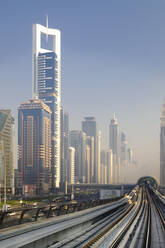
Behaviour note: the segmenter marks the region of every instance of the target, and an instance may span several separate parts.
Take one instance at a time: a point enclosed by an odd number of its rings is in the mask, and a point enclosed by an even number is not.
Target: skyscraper
[[[130,165],[132,165],[133,159],[133,150],[130,148],[128,148],[127,151],[127,163],[128,167]]]
[[[32,37],[33,35],[32,48],[32,80],[33,94],[33,98],[38,98],[44,101],[50,108],[52,112],[51,121],[51,131],[52,157],[51,161],[52,173],[52,191],[59,187],[60,181],[60,109],[61,95],[60,91],[61,81],[61,38],[60,31],[56,29],[52,29],[38,24],[33,24],[33,30]],[[48,49],[43,48],[41,43],[41,38],[43,34],[47,36],[47,41],[51,37],[53,40],[53,47]]]
[[[51,113],[52,113],[49,107],[42,101],[38,99],[30,100],[26,102],[21,104],[18,109],[18,147],[19,151],[18,166],[18,170],[21,174],[22,193],[26,195],[34,195],[38,194],[49,193],[51,186]]]
[[[96,121],[94,117],[85,117],[83,122],[82,120],[82,131],[86,133],[86,135],[94,138],[94,178],[92,180],[93,183],[97,183],[98,181],[98,144],[97,137],[98,139],[97,125]]]
[[[127,162],[127,145],[126,136],[124,132],[121,133],[120,142],[120,162],[122,166],[126,166]]]
[[[75,182],[75,148],[71,147],[69,147],[69,160],[68,167],[67,180],[69,183],[74,184]]]
[[[109,147],[112,151],[115,156],[117,157],[117,151],[118,153],[117,149],[118,143],[117,145],[118,135],[118,124],[115,114],[114,115],[113,120],[112,118],[110,123],[109,130]]]
[[[101,160],[101,183],[103,184],[107,184],[107,153],[104,149],[103,152],[102,150],[100,154]],[[105,173],[105,169],[106,171],[106,176]]]
[[[113,157],[112,150],[110,149],[107,151],[101,151],[101,171],[102,183],[105,184],[112,184],[113,182]]]
[[[61,136],[60,140],[61,150],[61,182],[62,186],[64,186],[66,181],[67,179],[67,169],[68,163],[69,141],[69,116],[67,112],[65,112],[63,107],[61,107],[61,118],[60,122],[61,126]]]
[[[160,123],[160,184],[161,186],[165,186],[165,100],[164,102],[161,110]]]
[[[118,167],[118,123],[116,117],[114,112],[114,115],[113,120],[112,118],[109,126],[109,149],[113,150],[112,151],[113,157],[113,181],[114,183],[118,182],[119,178],[118,180],[118,170],[119,172]]]
[[[112,184],[113,182],[113,154],[111,149],[110,148],[107,152],[107,182],[108,184]]]
[[[101,171],[101,156],[100,158],[101,154],[100,155],[101,151],[101,131],[98,131],[97,140],[97,171],[96,169],[97,183],[100,184],[101,182],[101,173],[100,175]]]
[[[88,152],[87,149],[86,138],[86,134],[83,132],[81,132],[81,181],[82,183],[86,183],[88,178],[89,178],[88,171],[86,171],[90,168],[86,166],[87,164],[86,158],[87,159],[89,158],[87,157],[86,152]]]
[[[75,181],[78,182],[86,182],[86,160],[86,154],[85,156],[86,148],[86,135],[84,132],[77,130],[74,130],[70,131],[70,146],[75,148]]]
[[[90,183],[90,148],[86,143],[85,156],[85,180],[86,178],[85,182],[87,183]]]
[[[0,191],[4,192],[4,188],[6,185],[6,192],[12,194],[14,193],[14,119],[11,114],[11,110],[0,110],[0,182],[1,186]]]
[[[94,158],[95,154],[94,137],[92,136],[87,136],[86,143],[87,141],[87,145],[89,149],[90,155],[90,169],[89,167],[90,174],[90,183],[95,183],[95,177],[96,179],[94,172],[95,174],[94,166],[94,162],[95,162]]]

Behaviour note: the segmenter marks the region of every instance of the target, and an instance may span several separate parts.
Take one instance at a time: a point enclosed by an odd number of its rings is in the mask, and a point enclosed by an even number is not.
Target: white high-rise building
[[[114,174],[113,167],[113,154],[111,149],[110,148],[107,152],[107,183],[109,184],[113,184],[113,177],[114,179],[113,172]]]
[[[83,121],[82,122],[82,131],[86,133],[87,136],[92,137],[93,137],[94,141],[94,165],[92,165],[91,166],[92,173],[91,174],[91,183],[98,183],[98,171],[99,173],[98,167],[98,163],[100,168],[100,162],[99,164],[100,159],[100,157],[98,161],[98,143],[101,142],[97,140],[100,135],[98,137],[98,132],[97,123],[95,117],[85,117]],[[93,169],[92,167],[93,166]]]
[[[67,175],[68,179],[67,181],[72,184],[76,183],[75,182],[75,148],[73,147],[69,147],[69,162],[68,171]]]
[[[32,41],[32,88],[33,98],[38,98],[44,101],[50,108],[52,112],[51,127],[51,135],[52,157],[51,165],[52,169],[52,191],[59,187],[60,183],[60,113],[61,95],[60,91],[61,83],[61,34],[59,30],[46,27],[39,24],[33,24]],[[42,35],[46,35],[46,40],[52,38],[53,44],[52,48],[46,49],[42,47]]]
[[[114,157],[115,155],[117,160],[118,148],[117,150],[118,146],[118,123],[117,119],[115,115],[115,112],[114,115],[113,120],[112,118],[109,126],[109,149],[111,149],[113,153]]]
[[[114,114],[114,115],[110,122],[109,129],[109,149],[113,150],[112,151],[113,157],[113,182],[116,183],[119,181],[119,170],[118,166],[119,167],[118,150],[118,123],[115,113]]]
[[[121,166],[122,166],[126,167],[127,163],[127,145],[126,136],[124,132],[122,132],[120,138],[120,158]]]
[[[130,166],[132,165],[133,161],[133,150],[130,148],[128,148],[127,151],[127,165]]]
[[[96,169],[97,177],[97,181],[96,181],[99,185],[101,182],[101,173],[100,175],[101,171],[101,167],[100,163],[101,157],[100,159],[101,147],[101,131],[98,131],[97,140],[97,165]]]
[[[84,132],[77,130],[73,130],[71,131],[70,132],[70,136],[69,138],[70,142],[70,146],[75,148],[75,182],[82,182],[80,183],[86,182],[86,153],[85,155],[86,149],[86,135]]]
[[[110,149],[106,151],[101,151],[101,175],[102,179],[101,183],[104,184],[111,184],[115,183],[113,181],[114,176],[113,173],[114,173],[113,168],[113,154],[111,149]],[[106,175],[105,173],[106,171]]]

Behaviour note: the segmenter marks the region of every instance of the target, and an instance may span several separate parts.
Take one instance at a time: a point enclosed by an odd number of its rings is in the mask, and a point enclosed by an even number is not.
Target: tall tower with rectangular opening
[[[33,24],[32,39],[32,94],[34,99],[38,98],[44,101],[50,108],[52,112],[51,125],[51,133],[52,155],[51,167],[52,169],[52,189],[59,188],[60,182],[60,109],[61,95],[60,91],[61,81],[61,34],[59,30],[46,27],[39,24]],[[50,37],[52,38],[53,44],[51,49],[46,49],[42,47],[41,38],[42,34],[46,35],[47,39]]]

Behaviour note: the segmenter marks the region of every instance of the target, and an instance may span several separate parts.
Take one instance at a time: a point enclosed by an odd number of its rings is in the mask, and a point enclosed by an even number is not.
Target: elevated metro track
[[[53,244],[58,242],[59,240],[63,240],[64,233],[68,236],[68,233],[77,232],[77,230],[83,230],[83,229],[97,221],[98,218],[101,218],[101,216],[105,216],[106,214],[110,214],[118,209],[123,206],[127,205],[128,199],[124,198],[113,203],[110,203],[100,206],[84,210],[63,216],[60,216],[49,220],[42,223],[34,223],[18,227],[18,226],[6,229],[0,231],[0,247],[9,247],[13,248],[20,247],[48,247]]]
[[[154,188],[149,184],[147,186],[146,183],[141,186],[137,186],[127,195],[118,201],[67,215],[58,217],[54,220],[50,219],[48,222],[29,224],[23,228],[17,229],[8,229],[0,232],[0,247],[6,248],[21,247],[31,248],[36,247],[43,248],[47,247],[52,248],[66,247],[64,248],[80,247],[84,248],[93,247],[107,248],[111,247],[133,247],[150,248],[165,247],[165,206],[164,197]]]
[[[141,194],[138,199],[137,203],[125,217],[116,224],[116,226],[107,231],[106,230],[91,239],[83,248],[92,247],[108,247],[106,248],[113,247],[128,247],[133,248],[131,247],[152,248],[161,248],[165,247],[165,220],[163,214],[165,210],[165,205],[160,205],[158,202],[156,193],[154,189],[150,187],[143,186],[141,190]]]

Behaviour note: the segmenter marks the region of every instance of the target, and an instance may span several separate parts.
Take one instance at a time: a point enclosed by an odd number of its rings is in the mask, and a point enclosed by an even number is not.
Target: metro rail
[[[79,247],[86,248],[90,247],[94,248],[99,247],[111,248],[120,247],[132,248],[133,247],[150,248],[165,247],[165,211],[164,196],[150,185],[145,184],[140,186],[138,185],[129,193],[119,200],[114,202],[66,215],[57,217],[56,220],[50,220],[46,222],[33,225],[31,227],[22,229],[16,231],[0,232],[0,247],[6,248],[19,247],[24,247],[29,248],[33,247],[46,248],[46,247],[53,248],[61,248],[59,247],[68,248]]]

